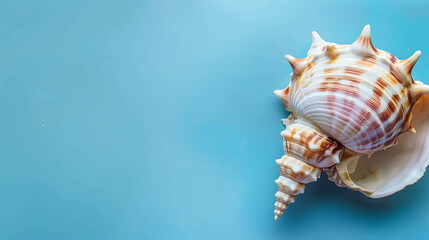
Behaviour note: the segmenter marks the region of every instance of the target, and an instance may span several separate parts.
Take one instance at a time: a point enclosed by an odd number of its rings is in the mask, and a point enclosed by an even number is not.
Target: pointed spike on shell
[[[339,54],[338,50],[334,45],[333,43],[327,43],[326,49],[325,50],[325,54],[330,58],[334,58]]]
[[[421,51],[416,51],[411,57],[405,60],[402,60],[397,63],[397,67],[400,69],[405,73],[409,75],[411,75],[411,72],[416,63],[420,57],[421,55]]]
[[[324,44],[326,44],[326,43],[315,30],[314,32],[313,30],[312,35],[312,41],[311,48],[314,48],[320,46]]]
[[[280,98],[282,102],[286,109],[290,109],[289,102],[289,87],[285,88],[287,89],[279,90],[275,90],[274,93],[276,96]]]
[[[414,102],[417,102],[421,96],[422,96],[429,93],[429,85],[426,85],[419,81],[415,81],[415,82],[411,88],[411,94]]]
[[[285,57],[291,66],[293,71],[293,74],[296,75],[300,75],[305,68],[306,68],[307,64],[306,60],[304,59],[299,59],[295,58],[290,55],[286,55]]]
[[[371,40],[371,33],[370,26],[366,25],[357,40],[352,44],[351,49],[355,52],[362,55],[366,56],[370,56],[375,55],[377,51],[374,47]]]
[[[280,98],[283,96],[282,91],[283,90],[274,90],[274,94]]]
[[[412,126],[412,123],[409,128],[409,131],[415,134],[416,132],[415,128]]]
[[[281,90],[274,90],[274,94],[280,98],[281,99],[287,100],[287,99],[289,92],[289,87],[286,88]]]

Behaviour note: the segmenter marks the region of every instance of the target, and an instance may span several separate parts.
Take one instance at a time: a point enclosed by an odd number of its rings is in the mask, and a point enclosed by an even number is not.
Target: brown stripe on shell
[[[393,54],[390,54],[390,60],[392,63],[396,63],[398,61],[398,57],[397,59]]]
[[[355,64],[359,66],[365,67],[366,68],[370,68],[376,65],[377,63],[376,58],[373,56],[369,56],[358,60]]]
[[[319,89],[320,92],[327,92],[332,93],[327,96],[327,102],[328,108],[331,113],[331,122],[334,121],[333,117],[339,118],[341,121],[337,123],[337,127],[343,131],[346,127],[350,127],[349,123],[348,118],[352,112],[355,107],[354,102],[346,99],[343,99],[339,106],[335,97],[335,93],[338,92],[354,98],[359,98],[359,90],[356,83],[358,83],[358,79],[351,76],[344,75],[344,79],[355,84],[350,84],[346,82],[339,82],[340,78],[327,76],[325,80],[320,84]],[[352,131],[355,133],[359,131],[360,127],[356,124],[350,125],[356,130]],[[335,114],[334,106],[336,108],[339,114]]]
[[[414,101],[413,102],[413,97],[411,93],[408,89],[409,88],[405,88],[405,87],[401,90],[403,90],[403,92],[406,96],[409,103],[413,103]]]
[[[354,97],[359,97],[359,87],[353,84],[349,84],[346,82],[340,82],[340,80],[346,80],[352,83],[359,83],[358,79],[351,76],[349,76],[345,75],[340,78],[341,77],[336,77],[329,75],[327,75],[324,80],[320,84],[318,90],[322,92],[340,92],[346,95]]]
[[[339,143],[320,132],[312,128],[298,124],[291,124],[286,130],[282,132],[282,137],[285,139],[287,155],[288,154],[316,167],[325,167],[330,166],[339,162],[339,158],[345,149]]]
[[[378,111],[381,105],[381,100],[383,96],[383,91],[386,87],[387,85],[384,83],[382,78],[378,78],[373,88],[373,91],[371,97],[367,100],[366,101],[366,105],[375,111]]]
[[[387,105],[387,108],[381,113],[379,115],[380,120],[385,124],[383,125],[384,129],[383,130],[384,134],[376,137],[374,136],[363,142],[363,145],[371,143],[373,149],[382,149],[391,146],[395,141],[398,135],[394,129],[399,127],[406,130],[408,129],[408,126],[404,120],[404,117],[406,106],[403,104],[408,105],[408,103],[401,104],[399,95],[395,94],[391,99]],[[374,131],[374,129],[368,129],[368,133]],[[384,140],[380,142],[380,140],[384,135]],[[391,119],[391,117],[393,114],[395,118]]]
[[[316,181],[319,176],[320,178],[320,169],[313,166],[291,156],[284,155],[281,159],[276,160],[280,170],[280,174],[285,177],[289,178],[297,182],[303,183],[307,183],[311,182]]]
[[[359,142],[358,145],[373,145],[378,149],[383,143],[379,140],[387,133],[395,128],[397,124],[397,120],[401,121],[404,111],[399,101],[400,97],[396,94],[392,96],[392,102],[387,103],[387,109],[380,114],[379,119],[383,122],[389,120],[391,115],[395,114],[395,120],[381,126],[377,119],[372,120],[372,113],[376,113],[380,111],[381,103],[385,89],[390,85],[386,82],[386,78],[380,77],[376,80],[373,89],[373,93],[369,99],[364,100],[371,111],[363,110],[358,114],[351,112],[355,107],[353,101],[341,99],[341,103],[336,103],[335,93],[340,92],[348,96],[354,97],[355,99],[360,98],[359,94],[358,84],[360,84],[359,79],[353,76],[363,73],[359,68],[349,68],[341,78],[332,74],[327,74],[324,80],[319,86],[319,91],[333,93],[327,96],[327,109],[331,110],[330,121],[334,123],[334,117],[341,121],[335,121],[335,124],[339,124],[335,129],[347,132],[348,136],[352,137],[359,132],[362,126],[367,125],[366,132],[360,133],[359,139],[366,139]],[[397,80],[390,72],[389,74],[391,79]],[[338,80],[347,80],[354,84],[348,84],[348,82]],[[354,118],[356,121],[349,121]],[[348,124],[340,124],[344,122]],[[333,111],[335,108],[336,114]]]
[[[340,68],[336,67],[326,67],[324,70],[324,74],[328,74],[336,72],[340,70]]]
[[[394,85],[403,84],[390,72],[388,72],[384,74],[383,75],[381,78],[384,79],[384,82],[390,85]]]
[[[358,39],[357,38],[356,42],[360,43],[361,46],[367,48],[372,49],[376,54],[378,50],[374,47],[371,41],[371,37],[370,36],[366,37],[367,36],[360,35]]]
[[[346,74],[350,74],[359,76],[365,73],[367,71],[364,69],[352,66],[349,66],[345,68],[344,73]]]
[[[403,84],[402,78],[398,71],[392,66],[390,66],[389,71],[389,72],[399,83]]]

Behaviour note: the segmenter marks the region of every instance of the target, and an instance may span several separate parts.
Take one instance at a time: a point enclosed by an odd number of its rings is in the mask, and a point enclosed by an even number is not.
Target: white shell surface
[[[276,162],[279,166],[280,171],[281,175],[289,178],[297,182],[303,183],[305,184],[316,181],[320,176],[321,170],[318,168],[290,156],[284,155],[281,159],[277,159]]]
[[[429,91],[428,86],[413,81],[410,71],[420,56],[420,50],[406,60],[399,60],[391,54],[377,49],[372,46],[369,26],[366,26],[357,41],[351,45],[340,45],[323,41],[317,34],[313,34],[313,43],[305,59],[297,59],[290,56],[286,56],[293,69],[292,79],[287,89],[274,91],[280,97],[286,108],[294,114],[299,121],[306,122],[319,130],[352,151],[364,154],[370,154],[395,145],[398,136],[404,132],[413,130],[411,123],[411,108],[421,95]]]
[[[305,186],[305,184],[300,183],[283,176],[280,176],[275,182],[277,183],[279,191],[292,195],[296,195],[304,192]]]
[[[383,57],[363,59],[355,53],[350,51],[345,51],[334,60],[324,54],[314,56],[314,67],[305,71],[290,87],[290,105],[294,114],[310,121],[324,132],[353,151],[364,153],[371,153],[390,146],[394,144],[395,139],[399,133],[408,128],[406,116],[410,105],[408,89],[403,84],[396,80],[390,72],[390,66]],[[396,95],[397,101],[392,100]],[[392,82],[387,83],[388,79]],[[364,65],[366,60],[368,64]]]
[[[340,186],[344,186],[359,191],[372,198],[379,198],[387,196],[399,191],[405,187],[414,183],[422,177],[429,163],[429,95],[425,95],[416,103],[413,112],[413,123],[416,133],[408,132],[401,135],[398,139],[398,144],[395,146],[383,151],[376,152],[369,159],[366,155],[352,154],[346,155],[338,165],[332,167],[329,170],[330,179]]]

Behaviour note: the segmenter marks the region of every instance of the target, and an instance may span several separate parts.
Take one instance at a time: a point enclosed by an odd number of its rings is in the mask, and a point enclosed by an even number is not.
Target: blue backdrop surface
[[[287,86],[291,69],[284,58],[285,53],[304,58],[311,42],[311,31],[316,30],[325,40],[345,44],[353,43],[365,24],[371,24],[374,45],[403,59],[422,49],[422,55],[413,72],[414,78],[429,84],[429,44],[429,4],[418,1],[232,1],[228,0],[212,1],[17,1],[0,1],[0,150],[0,239],[311,239],[405,239],[427,239],[429,231],[429,177],[425,176],[417,183],[390,197],[374,200],[347,189],[337,187],[323,175],[319,181],[308,186],[306,190],[278,221],[273,220],[275,181],[279,174],[275,160],[283,154],[280,133],[284,128],[280,120],[288,115],[272,91]]]

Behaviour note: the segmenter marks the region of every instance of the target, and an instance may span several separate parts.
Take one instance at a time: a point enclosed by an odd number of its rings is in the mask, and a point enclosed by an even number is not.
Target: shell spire
[[[296,195],[304,192],[306,184],[316,181],[320,176],[321,168],[329,167],[338,163],[344,151],[344,147],[327,136],[313,128],[299,123],[295,123],[295,116],[292,113],[287,119],[282,120],[286,128],[281,134],[284,142],[285,155],[280,159],[276,159],[280,172],[280,177],[275,181],[279,190],[275,194],[276,199],[274,211],[275,215],[274,219],[277,220],[284,212],[290,203],[294,202]]]
[[[397,65],[398,69],[400,69],[406,74],[409,76],[411,76],[411,72],[413,68],[417,62],[421,55],[421,51],[416,51],[411,57],[405,60],[401,60]]]
[[[362,55],[367,56],[375,55],[377,51],[373,45],[371,39],[371,34],[370,25],[366,25],[357,40],[352,44],[351,49],[355,52]]]

